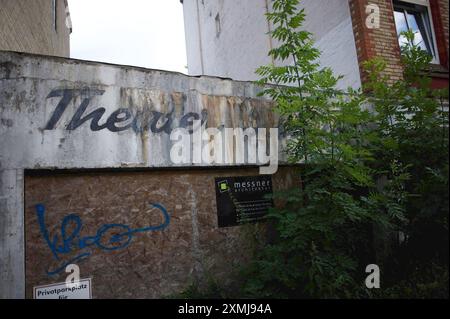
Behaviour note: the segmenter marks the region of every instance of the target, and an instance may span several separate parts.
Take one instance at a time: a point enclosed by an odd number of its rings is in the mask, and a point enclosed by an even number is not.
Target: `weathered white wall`
[[[0,293],[0,297],[24,297],[23,169],[104,168],[118,168],[131,167],[144,168],[153,167],[157,168],[178,166],[171,162],[169,154],[171,143],[168,133],[154,133],[148,130],[137,132],[131,128],[118,132],[112,132],[106,128],[96,131],[92,131],[89,120],[73,130],[66,128],[83,101],[91,98],[83,116],[102,107],[105,111],[98,124],[103,126],[107,117],[120,108],[126,108],[135,113],[141,112],[146,116],[152,116],[152,110],[166,114],[172,112],[173,127],[178,127],[184,115],[190,112],[207,115],[207,126],[216,128],[231,127],[276,127],[278,122],[276,116],[270,112],[271,104],[268,100],[256,98],[259,88],[249,82],[237,82],[208,77],[195,78],[176,73],[50,57],[0,51]],[[58,122],[50,130],[47,126],[62,97],[52,95],[61,92],[75,92]],[[132,121],[128,120],[116,125],[122,126]],[[218,166],[201,162],[200,166]],[[96,90],[104,94],[95,95]],[[191,167],[189,163],[181,166]]]
[[[350,87],[357,88],[361,87],[361,81],[351,18],[348,0],[303,0],[300,5],[305,8],[306,18],[304,28],[312,33],[316,42],[316,46],[322,53],[320,62],[323,67],[328,67],[332,68],[336,75],[343,75],[344,77],[338,85],[342,88]]]
[[[254,73],[257,67],[268,64],[272,61],[267,55],[270,48],[269,28],[265,15],[267,5],[270,11],[271,1],[267,0],[183,0],[188,62],[188,71],[190,75],[197,75],[202,74],[225,77],[246,81],[255,80],[259,77]],[[340,81],[339,85],[342,89],[351,86],[357,89],[361,84],[348,0],[303,0],[300,5],[308,14],[303,28],[313,33],[317,47],[322,51],[321,66],[330,67],[338,74],[346,76]],[[221,30],[220,34],[216,34],[216,24],[215,19],[218,13],[220,18]],[[275,40],[271,45],[276,46]]]
[[[25,295],[25,265],[24,242],[24,196],[23,192],[24,188],[23,170],[19,169],[5,169],[0,166],[0,298],[23,298]],[[8,150],[1,149],[2,154]]]
[[[183,7],[185,34],[186,47],[187,57],[188,71],[190,75],[199,75],[204,74],[203,62],[202,60],[203,58],[201,53],[203,49],[201,39],[201,26],[199,25],[198,14],[200,7],[197,1],[183,1]],[[190,17],[189,19],[185,17]]]
[[[138,134],[130,128],[121,132],[111,132],[106,128],[94,133],[89,127],[90,120],[75,130],[67,130],[66,127],[84,99],[90,95],[84,88],[89,88],[91,93],[95,90],[104,91],[102,95],[93,95],[84,116],[100,107],[107,109],[98,123],[103,124],[109,115],[119,108],[127,108],[134,112],[142,112],[156,111],[166,114],[173,111],[173,127],[177,127],[183,115],[192,112],[200,114],[205,110],[208,114],[208,127],[273,127],[276,123],[276,118],[272,118],[272,124],[266,120],[273,117],[267,113],[271,105],[256,97],[259,90],[254,84],[208,77],[193,78],[182,74],[71,60],[62,60],[6,53],[0,55],[1,66],[0,83],[2,92],[0,96],[1,135],[0,144],[2,151],[0,158],[1,168],[71,168],[126,167],[165,167],[174,166],[169,157],[170,143],[169,134],[144,132]],[[68,107],[54,128],[50,130],[44,129],[61,99],[59,96],[49,97],[49,93],[56,89],[74,89],[84,93],[76,92]],[[230,122],[230,118],[238,118],[234,122]]]
[[[254,72],[258,66],[270,63],[270,58],[266,55],[269,49],[268,24],[264,15],[266,0],[248,0],[244,1],[234,0],[215,0],[211,1],[199,0],[183,0],[188,63],[188,71],[190,75],[204,74],[231,78],[235,80],[251,80],[256,79]],[[216,32],[216,15],[220,17],[220,34]],[[201,66],[199,60],[203,60],[203,72]]]

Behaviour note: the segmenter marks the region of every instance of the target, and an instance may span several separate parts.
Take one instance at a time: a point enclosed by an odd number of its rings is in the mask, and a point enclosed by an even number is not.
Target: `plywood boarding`
[[[257,175],[258,169],[242,169],[149,171],[141,172],[109,172],[36,175],[26,176],[25,186],[26,260],[26,296],[31,299],[33,286],[65,281],[67,275],[63,270],[51,275],[47,274],[62,267],[72,259],[87,253],[81,261],[74,262],[80,267],[81,278],[92,277],[92,293],[94,298],[160,298],[179,292],[195,280],[203,280],[210,275],[225,282],[235,267],[248,260],[251,244],[243,226],[224,228],[218,228],[214,182],[214,177]],[[287,187],[293,183],[293,178],[286,169],[281,169],[273,178],[274,190]],[[162,225],[165,220],[161,207],[165,208],[170,216],[170,224],[157,230],[137,231],[146,227]],[[114,234],[121,232],[128,226],[129,235],[114,241]],[[63,219],[66,219],[66,244],[61,238]],[[125,246],[114,250],[103,249],[94,244],[95,240],[107,248]],[[36,205],[45,211],[39,223]],[[97,237],[100,228],[116,224]],[[80,224],[80,230],[74,235],[76,223]],[[44,238],[47,229],[50,246]],[[51,243],[57,235],[57,244]]]

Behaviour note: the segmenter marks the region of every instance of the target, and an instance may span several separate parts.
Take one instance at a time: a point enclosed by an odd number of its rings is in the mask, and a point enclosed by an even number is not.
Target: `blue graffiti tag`
[[[40,231],[53,255],[56,260],[61,260],[60,256],[75,251],[82,250],[90,246],[95,245],[102,250],[111,251],[125,248],[130,244],[135,234],[166,229],[170,222],[170,217],[164,206],[156,203],[151,203],[151,206],[160,210],[164,217],[164,222],[159,225],[133,229],[127,225],[121,224],[103,224],[97,231],[96,236],[87,236],[81,237],[80,234],[83,224],[81,218],[75,214],[71,214],[64,217],[61,224],[61,229],[60,238],[57,233],[51,238],[45,224],[45,206],[42,204],[35,205]],[[56,269],[51,271],[47,270],[47,275],[54,275],[64,270],[67,265],[77,262],[91,255],[91,252],[83,252],[66,262]],[[116,232],[108,237],[107,232]]]

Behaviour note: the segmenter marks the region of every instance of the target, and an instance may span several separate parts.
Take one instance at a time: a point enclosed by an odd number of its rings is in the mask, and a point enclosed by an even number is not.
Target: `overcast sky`
[[[179,0],[69,0],[69,7],[73,28],[70,40],[71,57],[74,58],[137,66],[149,68],[168,70],[186,73],[186,56],[182,5]]]

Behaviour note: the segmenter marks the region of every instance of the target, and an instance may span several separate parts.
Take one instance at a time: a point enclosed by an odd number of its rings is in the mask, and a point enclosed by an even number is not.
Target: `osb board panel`
[[[92,278],[92,298],[159,298],[180,292],[196,279],[210,275],[225,280],[230,272],[248,259],[250,244],[242,226],[218,229],[214,177],[258,175],[258,169],[240,169],[126,172],[106,172],[25,176],[26,296],[31,299],[33,286],[64,282],[67,275],[63,270],[50,276],[47,272],[60,268],[81,254],[90,253],[80,261],[75,262],[80,268],[81,278]],[[112,228],[96,239],[94,237],[102,226],[110,224],[128,225],[132,230],[163,224],[164,216],[159,209],[150,207],[152,202],[162,205],[171,217],[167,228],[133,233],[131,236],[112,243],[107,242],[122,228]],[[292,184],[292,178],[287,169],[280,169],[273,179],[274,191]],[[75,220],[67,221],[66,244],[62,244],[62,221],[72,214],[76,214],[81,222],[79,232],[74,236]],[[106,247],[115,247],[130,239],[128,246],[114,250],[102,249],[95,244],[83,247],[80,243],[80,239],[89,244],[97,240]],[[39,203],[45,207],[44,222],[39,223],[36,207]],[[50,242],[58,236],[53,254],[44,236],[46,228]]]

